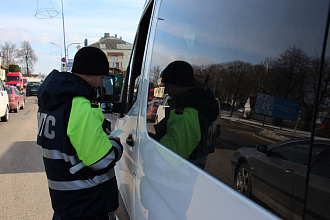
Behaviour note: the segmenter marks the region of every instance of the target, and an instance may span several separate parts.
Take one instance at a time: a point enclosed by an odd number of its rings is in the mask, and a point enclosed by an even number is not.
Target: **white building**
[[[122,41],[122,37],[117,38],[117,34],[114,35],[116,36],[112,36],[111,37],[109,33],[105,33],[104,36],[99,41],[87,46],[96,47],[102,50],[107,56],[109,63],[110,71],[115,71],[116,69],[122,71],[126,71],[131,53],[133,45],[123,40]]]

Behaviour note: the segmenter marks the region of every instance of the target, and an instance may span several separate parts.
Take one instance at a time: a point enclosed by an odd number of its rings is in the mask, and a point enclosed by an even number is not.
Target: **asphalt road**
[[[48,191],[47,181],[43,166],[41,148],[36,144],[37,130],[37,100],[36,96],[26,97],[25,109],[17,111],[19,113],[9,113],[9,122],[0,122],[0,133],[1,137],[0,152],[0,219],[7,220],[14,220],[18,219],[31,220],[43,220],[52,218],[53,212]]]

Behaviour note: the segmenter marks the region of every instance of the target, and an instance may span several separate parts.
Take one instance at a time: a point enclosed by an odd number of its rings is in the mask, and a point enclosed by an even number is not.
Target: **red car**
[[[24,109],[25,103],[25,96],[20,92],[16,86],[8,86],[6,87],[9,100],[10,110],[11,111],[18,112],[19,109]]]
[[[149,103],[151,104],[148,104],[147,119],[149,121],[155,121],[155,118],[159,104],[159,100],[153,100]]]

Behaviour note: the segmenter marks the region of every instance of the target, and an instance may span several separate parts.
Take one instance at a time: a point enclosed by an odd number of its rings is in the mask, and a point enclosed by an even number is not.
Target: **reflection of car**
[[[1,121],[3,122],[7,122],[9,118],[9,101],[8,97],[7,92],[1,79],[0,80],[0,113]]]
[[[18,112],[19,109],[24,109],[25,103],[25,96],[19,91],[17,87],[13,86],[7,86],[7,92],[9,100],[10,110],[16,112]]]
[[[261,200],[280,213],[291,220],[295,216],[301,216],[302,214],[305,189],[306,174],[310,143],[310,139],[287,140],[268,146],[258,145],[256,149],[252,148],[244,147],[237,150],[234,155],[234,159],[232,160],[234,179],[236,183],[237,190],[241,193],[249,197],[254,196]],[[311,173],[310,171],[306,216],[318,219],[324,219],[329,218],[330,214],[329,206],[330,202],[330,141],[314,141],[311,164]]]
[[[26,89],[28,81],[26,78],[23,78],[23,87]]]
[[[26,90],[26,94],[27,96],[35,94],[35,95],[37,94],[37,90],[41,84],[41,82],[37,82],[38,81],[34,82],[28,82]]]
[[[159,107],[159,100],[155,100],[155,99],[151,101],[149,105],[148,103],[147,119],[149,121],[155,121],[155,119],[158,107]]]

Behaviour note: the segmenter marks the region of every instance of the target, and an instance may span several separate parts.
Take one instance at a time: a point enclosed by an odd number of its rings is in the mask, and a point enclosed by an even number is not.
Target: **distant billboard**
[[[254,112],[260,114],[281,118],[293,121],[296,121],[299,115],[300,103],[284,99],[279,98],[274,96],[267,95],[262,93],[258,93],[256,101],[255,108]]]

